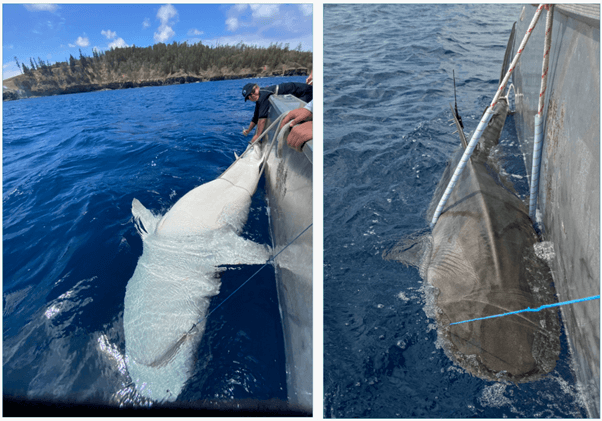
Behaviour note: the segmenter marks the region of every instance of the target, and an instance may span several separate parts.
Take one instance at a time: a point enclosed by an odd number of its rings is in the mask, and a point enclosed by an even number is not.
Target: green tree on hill
[[[42,91],[44,86],[70,86],[75,84],[106,83],[133,81],[141,78],[162,79],[174,74],[192,76],[198,78],[209,78],[219,76],[239,74],[244,75],[271,72],[282,72],[284,67],[293,68],[311,69],[313,53],[301,51],[301,43],[293,50],[289,49],[289,44],[275,43],[266,48],[251,46],[240,43],[234,46],[226,45],[207,46],[201,43],[192,44],[172,42],[171,44],[158,43],[144,48],[134,46],[122,48],[114,48],[104,51],[93,50],[92,57],[87,56],[79,49],[79,60],[70,55],[68,60],[51,65],[40,58],[36,61],[31,57],[29,69],[15,57],[19,68],[28,79],[28,85],[38,86]]]

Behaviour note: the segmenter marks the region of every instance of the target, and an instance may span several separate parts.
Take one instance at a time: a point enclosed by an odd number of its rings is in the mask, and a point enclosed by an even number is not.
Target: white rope
[[[218,178],[220,178],[239,160],[251,149],[252,149],[253,145],[258,144],[258,143],[262,137],[263,138],[277,123],[279,123],[286,114],[283,114],[277,118],[256,140],[255,142],[250,142],[244,152],[238,157]],[[264,155],[265,158],[268,155]]]
[[[493,109],[503,92],[513,71],[538,20],[544,6],[543,4],[538,7],[526,33],[514,58],[506,75],[494,97],[492,102],[485,112],[466,149],[436,209],[430,225],[432,230],[433,229],[444,207],[460,177],[466,165],[480,138],[491,118],[493,114]]]
[[[535,118],[534,135],[534,146],[532,160],[531,183],[530,190],[529,215],[534,224],[535,222],[537,201],[539,186],[539,180],[541,159],[543,143],[543,123],[544,121],[543,112],[545,101],[545,95],[547,88],[547,81],[549,62],[549,54],[551,47],[551,41],[553,17],[553,5],[549,5],[549,9],[547,13],[545,38],[542,68],[542,76],[538,106],[538,112]]]
[[[268,149],[264,155],[264,161],[259,174],[260,178],[265,168],[267,161],[267,160],[272,149],[275,141],[281,130],[279,127],[275,130],[272,140]],[[287,111],[279,116],[275,122],[269,127],[271,127],[276,123],[280,122],[290,111]]]

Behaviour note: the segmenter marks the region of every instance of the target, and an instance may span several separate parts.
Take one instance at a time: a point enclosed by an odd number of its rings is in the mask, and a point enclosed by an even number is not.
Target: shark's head
[[[207,230],[230,229],[236,232],[240,232],[247,219],[252,197],[256,190],[260,175],[260,169],[263,162],[263,156],[260,145],[252,145],[242,157],[238,159],[218,178],[202,185],[192,190],[182,197],[165,215],[157,225],[157,234],[162,235],[176,236],[187,235],[195,235],[206,232]]]

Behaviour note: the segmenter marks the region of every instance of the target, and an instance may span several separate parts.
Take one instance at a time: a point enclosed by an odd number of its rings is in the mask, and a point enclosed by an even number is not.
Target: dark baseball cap
[[[245,99],[246,102],[247,100],[249,95],[253,92],[253,87],[254,89],[255,85],[254,83],[248,83],[243,87],[242,94]]]

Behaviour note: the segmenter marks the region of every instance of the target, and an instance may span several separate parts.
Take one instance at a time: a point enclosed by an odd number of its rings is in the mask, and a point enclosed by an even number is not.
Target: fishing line
[[[279,255],[310,228],[314,224],[311,223],[276,254],[270,258],[267,262],[252,275],[211,311],[192,325],[192,327],[184,334],[180,338],[170,349],[160,357],[148,365],[151,367],[156,368],[162,368],[174,358],[179,349],[196,327],[200,323],[205,320],[227,301],[245,285],[252,279],[265,267],[269,264],[274,263],[275,259]],[[267,157],[271,151],[273,145],[279,130],[277,128],[267,153],[268,154],[264,154],[264,161],[261,168],[260,176],[263,171]],[[270,129],[282,120],[287,113],[285,113],[278,117],[266,131],[261,135],[263,136],[268,133]],[[235,162],[239,160],[254,144],[250,144],[245,151]],[[232,167],[233,163],[222,175],[224,174]]]
[[[179,349],[196,327],[200,323],[205,320],[222,305],[227,301],[265,267],[269,264],[289,246],[308,230],[314,223],[308,225],[305,229],[294,238],[275,255],[273,256],[260,268],[250,277],[211,311],[206,315],[200,319],[189,329],[187,333],[183,334],[177,342],[160,357],[148,365],[154,368],[161,368],[167,365],[175,356]]]
[[[223,304],[228,300],[239,290],[247,283],[265,267],[269,264],[273,263],[278,255],[279,255],[289,246],[308,230],[314,223],[311,223],[299,234],[284,247],[275,255],[271,257],[268,261],[236,289],[217,306],[212,310],[202,319],[197,322],[193,327],[193,328],[199,323],[203,320],[207,318]],[[279,130],[277,129],[267,152],[264,156],[264,162],[261,169],[260,176],[264,169],[265,165],[265,161],[270,153]],[[283,119],[288,113],[287,112],[278,117],[278,118],[270,127],[266,132],[277,123]]]
[[[299,234],[284,247],[278,253],[272,257],[260,268],[236,289],[218,305],[203,318],[198,321],[193,327],[193,328],[199,323],[203,320],[207,318],[214,312],[223,304],[227,301],[256,275],[265,267],[269,264],[274,262],[275,258],[279,255],[289,246],[309,229],[314,223],[311,223]]]
[[[450,326],[480,320],[495,318],[515,314],[526,312],[538,312],[544,309],[549,308],[570,304],[598,299],[600,298],[600,295],[595,296],[562,302],[552,304],[544,305],[540,307],[533,309],[529,307],[525,309],[506,313],[489,316],[463,321],[458,322],[450,323]]]

